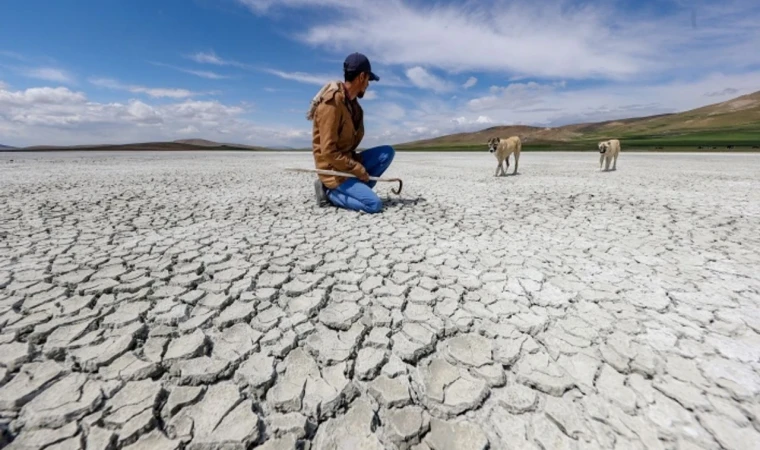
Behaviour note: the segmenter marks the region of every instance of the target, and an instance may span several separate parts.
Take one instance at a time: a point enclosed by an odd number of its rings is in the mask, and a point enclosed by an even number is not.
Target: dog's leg
[[[613,165],[612,170],[615,171],[616,171],[616,164],[618,157],[618,155],[615,155],[613,162]]]
[[[499,174],[501,167],[501,162],[499,161],[497,161],[497,168],[495,173],[494,176],[497,177],[499,176]]]
[[[515,164],[514,168],[513,175],[517,174],[518,169],[519,157],[519,153],[515,153],[514,158],[515,156]]]
[[[600,155],[599,164],[599,169],[602,170],[604,157],[604,154],[602,154]]]
[[[605,171],[609,171],[610,167],[611,157],[609,157],[609,156],[605,158]]]

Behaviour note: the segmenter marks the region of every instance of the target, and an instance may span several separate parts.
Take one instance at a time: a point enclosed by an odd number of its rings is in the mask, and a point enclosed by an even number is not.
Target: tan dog
[[[507,175],[506,171],[509,167],[509,156],[514,154],[515,164],[513,175],[517,173],[519,158],[521,150],[521,139],[517,136],[513,136],[503,140],[497,136],[488,140],[489,153],[495,153],[498,163],[495,175],[493,176],[499,176],[499,172],[501,172],[502,176]],[[501,165],[506,161],[506,169]]]
[[[620,141],[617,139],[610,139],[612,140],[603,141],[598,143],[598,147],[600,154],[600,158],[599,162],[601,171],[602,167],[602,163],[605,162],[605,171],[610,171],[610,162],[613,161],[612,171],[616,170],[616,164],[621,148]]]

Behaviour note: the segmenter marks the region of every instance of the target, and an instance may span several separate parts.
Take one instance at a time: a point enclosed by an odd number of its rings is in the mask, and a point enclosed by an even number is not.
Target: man
[[[343,208],[371,213],[379,213],[384,205],[373,189],[377,181],[369,181],[370,176],[379,177],[388,169],[395,155],[394,149],[389,146],[374,147],[358,154],[356,150],[364,136],[363,110],[356,99],[363,97],[371,81],[379,81],[379,77],[372,72],[370,63],[366,56],[360,53],[353,53],[347,57],[344,63],[344,82],[336,81],[326,84],[313,99],[307,118],[313,121],[313,155],[316,168],[350,173],[359,178],[351,178],[320,174],[315,183],[315,188],[318,206],[323,206],[328,203]]]

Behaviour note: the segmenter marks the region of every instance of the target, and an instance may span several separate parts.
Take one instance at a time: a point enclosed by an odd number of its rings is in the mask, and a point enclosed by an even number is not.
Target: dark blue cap
[[[368,72],[371,81],[379,81],[379,77],[371,71],[371,65],[367,57],[360,53],[356,52],[347,56],[344,62],[344,72],[351,72],[355,73]]]

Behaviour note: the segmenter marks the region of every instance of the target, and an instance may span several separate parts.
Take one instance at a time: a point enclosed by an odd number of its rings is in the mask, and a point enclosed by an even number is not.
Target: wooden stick
[[[286,167],[285,171],[293,172],[297,172],[314,173],[328,175],[340,176],[344,177],[357,178],[354,174],[336,171],[320,169],[287,168]],[[399,195],[403,187],[403,181],[398,178],[386,178],[369,176],[370,180],[374,181],[383,182],[396,182],[399,184],[397,189],[390,188],[394,194]]]

